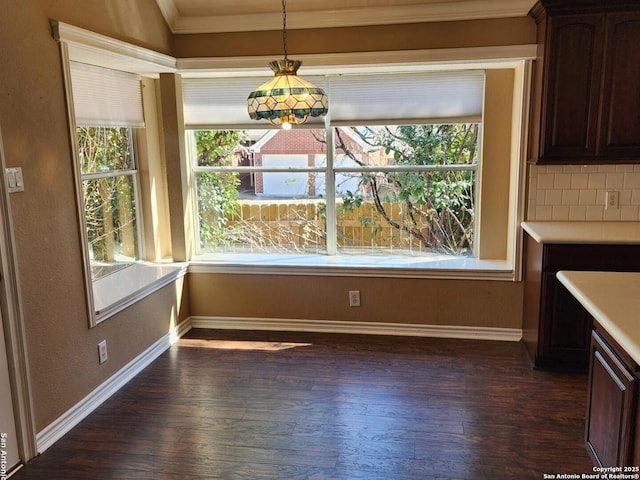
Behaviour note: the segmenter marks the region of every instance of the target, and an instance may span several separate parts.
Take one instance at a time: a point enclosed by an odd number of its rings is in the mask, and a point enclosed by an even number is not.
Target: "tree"
[[[83,179],[84,213],[88,239],[94,260],[109,262],[114,262],[116,253],[132,258],[137,257],[137,244],[135,232],[135,206],[133,200],[133,187],[130,175],[109,175],[108,172],[126,171],[133,169],[132,142],[131,129],[127,128],[93,127],[81,126],[77,128],[78,150],[82,175],[90,177]]]
[[[358,191],[350,191],[343,195],[342,212],[352,211],[366,201],[371,201],[384,222],[399,231],[403,232],[426,248],[447,253],[462,254],[471,252],[473,245],[473,230],[475,189],[474,172],[470,170],[448,170],[449,171],[393,172],[364,173],[360,177]],[[477,160],[478,124],[452,124],[448,125],[412,125],[376,128],[364,127],[353,128],[353,132],[365,143],[373,148],[378,147],[383,149],[388,165],[473,165]],[[361,166],[368,166],[353,150],[341,130],[336,129],[336,150],[343,153]],[[372,236],[380,231],[381,224],[373,225]],[[401,209],[391,213],[392,205],[402,205]],[[365,216],[360,222],[371,224],[372,220]]]
[[[198,196],[198,211],[200,222],[200,243],[203,248],[225,245],[232,242],[233,235],[225,230],[229,219],[238,211],[238,186],[240,181],[236,173],[210,172],[199,172],[196,177]],[[243,131],[225,130],[202,130],[194,132],[197,150],[197,165],[203,167],[212,166],[216,167],[231,166],[236,155],[241,147],[240,143],[246,135]]]

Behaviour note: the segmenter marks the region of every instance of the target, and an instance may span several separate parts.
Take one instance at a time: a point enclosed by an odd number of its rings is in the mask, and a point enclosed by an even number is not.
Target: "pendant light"
[[[288,59],[287,44],[286,15],[286,0],[282,0],[283,16],[283,33],[284,59],[270,62],[269,65],[274,73],[274,77],[251,92],[247,100],[248,112],[251,119],[256,120],[266,119],[274,125],[281,126],[285,129],[290,129],[292,124],[302,124],[310,117],[325,116],[328,111],[328,98],[323,89],[297,76],[297,71],[303,62]]]

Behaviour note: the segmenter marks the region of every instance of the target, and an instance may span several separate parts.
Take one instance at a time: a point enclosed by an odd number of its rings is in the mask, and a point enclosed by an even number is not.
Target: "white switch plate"
[[[618,209],[619,207],[619,192],[617,191],[606,191],[606,199],[605,210]]]
[[[23,178],[22,171],[20,167],[11,167],[5,169],[5,173],[7,186],[7,191],[10,193],[20,192],[24,191],[24,183]]]
[[[360,292],[359,290],[355,290],[353,291],[349,291],[349,306],[352,307],[360,307],[361,303],[360,302]]]
[[[98,345],[99,359],[99,363],[101,364],[105,363],[108,359],[108,355],[107,346],[106,340],[102,340]]]

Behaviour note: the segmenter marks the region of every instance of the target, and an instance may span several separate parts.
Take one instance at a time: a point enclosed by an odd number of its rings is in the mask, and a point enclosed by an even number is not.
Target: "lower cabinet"
[[[541,325],[540,340],[540,346],[541,354],[538,360],[539,366],[560,369],[587,371],[589,359],[590,335],[592,328],[592,318],[584,308],[558,280],[555,273],[542,273],[542,317],[549,320]]]
[[[636,408],[635,437],[633,458],[632,465],[635,466],[640,466],[640,395],[637,395]],[[640,381],[640,373],[636,377],[636,381]]]
[[[605,467],[614,466],[631,466],[640,464],[640,427],[638,423],[638,366],[631,360],[600,332],[596,329],[592,334],[590,371],[589,376],[589,397],[586,430],[586,443],[588,452],[596,465]]]
[[[539,243],[528,234],[525,237],[525,246],[523,324],[523,342],[536,367],[560,370],[585,371],[589,368],[590,335],[593,328],[591,318],[583,307],[556,278],[556,273],[561,270],[594,271],[640,271],[640,245],[622,244],[567,244]]]

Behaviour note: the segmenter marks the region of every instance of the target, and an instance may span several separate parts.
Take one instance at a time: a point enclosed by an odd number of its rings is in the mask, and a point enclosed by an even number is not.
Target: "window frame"
[[[413,266],[400,264],[395,265],[372,262],[352,262],[339,257],[328,263],[325,258],[299,260],[291,257],[265,258],[258,255],[253,259],[207,254],[193,256],[190,262],[190,272],[202,273],[321,275],[445,279],[521,281],[522,249],[522,233],[519,226],[524,214],[526,199],[526,150],[532,76],[533,46],[525,46],[521,49],[506,48],[513,56],[477,56],[481,49],[443,68],[484,69],[487,75],[495,69],[510,73],[511,79],[506,85],[504,73],[496,76],[501,79],[492,88],[493,100],[487,100],[488,93],[485,88],[484,108],[499,98],[499,112],[491,105],[493,119],[488,124],[483,114],[482,128],[486,130],[479,144],[484,164],[496,154],[500,155],[501,174],[499,182],[484,180],[486,166],[479,169],[477,195],[478,208],[489,205],[484,217],[475,219],[477,260]],[[324,59],[314,67],[308,68],[309,73],[349,71],[356,73],[377,70],[384,72],[431,69],[429,54],[421,51],[414,54],[406,53],[399,58],[407,58],[407,63],[391,63],[398,58],[386,59],[389,63],[365,62],[335,69],[321,65],[331,65],[329,59]],[[220,72],[222,77],[233,76],[233,69],[226,63],[212,62],[207,76]],[[201,125],[185,126],[185,130],[214,128],[223,129],[220,125]],[[487,178],[495,178],[496,164],[491,160]],[[502,200],[496,201],[494,186],[498,186]],[[372,53],[366,58],[379,60],[380,53]],[[505,205],[497,214],[492,209],[499,204]],[[344,62],[353,55],[336,56]],[[436,70],[444,66],[436,61]],[[500,125],[497,136],[495,126]],[[487,192],[491,200],[487,205]],[[189,66],[188,62],[183,65],[186,70]],[[493,132],[487,136],[488,128]],[[243,125],[236,128],[248,128]]]
[[[84,288],[89,328],[95,327],[100,323],[129,305],[137,299],[153,291],[166,283],[168,278],[156,279],[154,284],[150,284],[145,280],[139,280],[149,272],[141,273],[137,271],[133,273],[134,277],[128,282],[131,288],[136,289],[140,294],[121,294],[119,299],[108,305],[103,305],[99,298],[102,294],[96,289],[100,279],[94,280],[92,271],[87,230],[84,199],[83,176],[78,145],[77,131],[78,125],[76,119],[73,94],[71,63],[72,59],[69,43],[60,39],[60,48],[63,70],[63,76],[66,100],[69,134],[73,166],[76,205],[79,227],[79,241],[82,254]],[[144,256],[144,235],[139,178],[137,173],[134,183],[134,193],[136,204],[136,229],[139,260],[132,265],[142,265]],[[132,152],[134,164],[138,169],[138,147],[135,138],[137,129],[133,127],[126,127],[132,129]],[[184,275],[184,267],[175,276]],[[120,272],[105,277],[112,277]]]
[[[200,128],[194,128],[184,129],[187,137],[187,156],[191,164],[195,220],[194,235],[196,239],[196,256],[207,255],[202,251],[200,235],[201,226],[198,208],[198,184],[196,176],[200,173],[313,173],[324,174],[326,187],[324,199],[326,204],[326,251],[322,254],[332,257],[345,254],[339,252],[337,236],[338,217],[336,209],[338,197],[335,186],[336,175],[340,173],[429,172],[471,171],[475,174],[474,197],[474,218],[479,217],[480,209],[478,188],[479,178],[482,163],[481,134],[478,138],[478,145],[476,162],[468,165],[389,165],[349,167],[343,167],[335,166],[336,148],[334,131],[345,126],[330,125],[330,119],[326,118],[324,128],[326,142],[328,146],[325,157],[326,167],[275,167],[253,166],[198,166],[197,161],[197,155],[194,132],[204,130]],[[477,245],[476,238],[478,231],[477,223],[474,220],[472,257],[477,258]],[[317,126],[309,125],[304,125],[297,128],[301,130],[320,130]],[[403,257],[402,253],[397,255],[380,252],[375,256],[386,257]],[[482,122],[459,122],[463,123],[477,123],[480,133],[482,129]],[[230,128],[213,128],[209,130],[243,130]],[[264,131],[282,131],[278,128],[271,128]],[[264,255],[277,255],[277,253],[265,252]],[[297,254],[291,253],[291,255],[306,255],[303,253]],[[451,255],[453,259],[459,256]]]
[[[85,181],[94,180],[99,180],[109,178],[116,178],[131,177],[133,192],[132,198],[134,205],[135,218],[136,250],[136,259],[126,266],[140,262],[145,256],[144,246],[143,219],[142,205],[140,193],[139,166],[138,162],[137,129],[133,127],[124,127],[100,126],[91,125],[91,127],[100,128],[126,128],[129,132],[129,145],[130,152],[131,168],[125,169],[108,170],[97,172],[84,173],[80,164],[80,180],[82,185]],[[94,283],[103,276],[95,277],[93,273],[93,266],[91,266],[92,274],[92,283]],[[83,208],[82,214],[85,219],[85,231],[86,233],[86,208]],[[88,127],[88,125],[77,124],[75,128]],[[85,233],[85,238],[89,246],[88,234]],[[85,205],[84,188],[83,189],[83,206]],[[75,149],[78,149],[78,142],[76,137]]]

